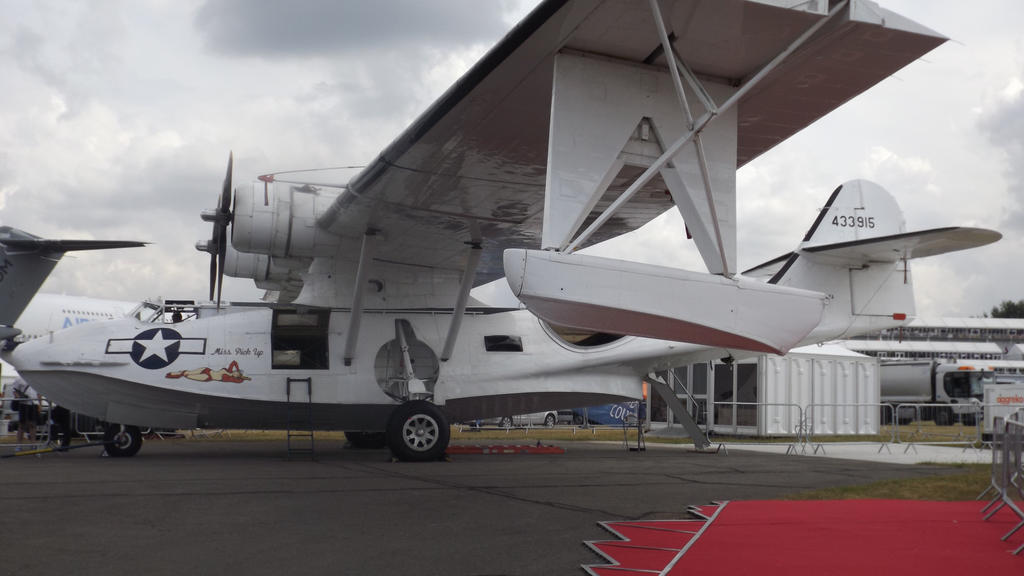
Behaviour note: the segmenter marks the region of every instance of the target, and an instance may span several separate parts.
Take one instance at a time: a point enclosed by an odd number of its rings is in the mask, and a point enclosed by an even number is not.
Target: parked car
[[[564,424],[569,425],[576,424],[576,413],[572,410],[557,410],[557,424]],[[581,417],[579,423],[583,423]]]
[[[555,411],[545,411],[534,413],[506,416],[495,418],[484,419],[476,421],[482,426],[497,426],[506,428],[513,427],[542,426],[553,427],[556,423],[563,422],[571,422],[572,416],[572,411],[565,411],[565,415],[561,415]]]

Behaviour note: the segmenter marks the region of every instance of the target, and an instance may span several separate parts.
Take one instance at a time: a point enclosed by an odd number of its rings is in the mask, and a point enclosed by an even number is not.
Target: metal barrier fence
[[[1024,434],[1024,412],[1018,411],[1005,419],[1001,417],[996,418],[993,437],[992,466],[990,486],[978,496],[979,501],[990,491],[995,491],[996,495],[981,511],[982,514],[992,508],[983,519],[987,521],[1004,507],[1012,511],[1020,520],[1015,526],[1002,537],[1003,542],[1024,526],[1024,513],[1015,500],[1024,500]],[[1024,543],[1013,551],[1014,556],[1019,554],[1024,548]],[[992,507],[998,502],[998,506]]]
[[[916,450],[915,445],[963,446],[964,451],[989,447],[992,416],[1016,407],[1003,404],[972,404],[959,406],[935,403],[812,403],[802,406],[789,403],[713,402],[709,417],[711,423],[707,429],[716,434],[769,437],[776,441],[782,438],[792,438],[790,452],[808,453],[808,445],[813,445],[813,454],[823,450],[823,442],[835,443],[837,437],[863,436],[871,441],[879,442],[878,452],[889,449],[890,444],[904,446],[904,453]],[[863,443],[855,439],[843,439],[842,442]],[[988,428],[983,426],[987,414]],[[712,441],[724,446],[723,441]]]
[[[796,403],[721,402],[713,402],[713,412],[708,420],[712,423],[713,430],[717,433],[737,434],[754,433],[761,436],[799,436],[803,434],[804,424],[804,414],[802,408]]]
[[[950,420],[945,419],[940,415],[952,410],[948,404],[925,403],[909,404],[911,403],[896,405],[896,418],[899,423],[896,443],[912,445],[953,445],[978,446],[983,444],[982,417],[984,406],[980,404],[962,407],[971,410],[971,414],[957,414],[953,416],[947,416]]]
[[[714,402],[703,426],[709,434],[771,438],[773,442],[789,438],[791,445],[800,447],[799,452],[807,452],[806,445],[814,445],[816,454],[820,449],[820,445],[829,439],[862,436],[871,441],[879,442],[879,453],[891,444],[906,446],[905,451],[913,450],[914,445],[959,445],[965,449],[987,447],[987,439],[982,417],[989,408],[1007,409],[1005,405],[989,405],[977,404],[959,407],[961,413],[952,412],[953,407],[947,404],[925,403],[910,404],[872,403],[813,403],[803,406],[793,403]],[[623,425],[580,425],[558,424],[554,426],[523,422],[519,424],[473,426],[469,423],[458,424],[460,429],[473,428],[504,431],[508,436],[517,432],[526,435],[536,430],[571,430],[573,434],[606,430],[621,430]],[[933,423],[937,413],[943,410],[949,411],[954,415],[948,425]],[[635,421],[625,425],[633,428]],[[846,441],[864,442],[854,439]]]
[[[808,439],[813,442],[815,436],[857,435],[876,434],[890,437],[889,441],[895,441],[894,413],[894,409],[889,403],[834,403],[810,403],[805,409],[808,422]]]

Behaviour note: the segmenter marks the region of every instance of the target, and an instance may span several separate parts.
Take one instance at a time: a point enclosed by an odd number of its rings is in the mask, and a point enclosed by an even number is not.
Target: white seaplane
[[[22,344],[9,357],[24,378],[53,401],[108,422],[108,454],[129,457],[141,447],[140,427],[292,428],[319,429],[345,430],[351,439],[384,442],[398,459],[435,460],[446,451],[451,419],[488,417],[635,399],[646,374],[678,365],[771,352],[899,325],[915,314],[908,260],[988,244],[1001,236],[990,230],[956,227],[910,232],[893,197],[869,181],[848,181],[833,192],[795,251],[740,275],[736,267],[736,169],[941,44],[945,37],[866,0],[545,0],[357,175],[345,184],[306,182],[281,173],[232,189],[231,161],[217,208],[202,215],[213,224],[213,239],[198,246],[211,254],[211,305],[199,307],[196,318],[173,324],[129,319],[85,324]],[[690,271],[576,253],[581,247],[629,232],[669,209],[678,209],[708,270]],[[222,274],[248,278],[277,296],[273,303],[219,305]],[[469,290],[504,276],[525,310],[481,307]]]

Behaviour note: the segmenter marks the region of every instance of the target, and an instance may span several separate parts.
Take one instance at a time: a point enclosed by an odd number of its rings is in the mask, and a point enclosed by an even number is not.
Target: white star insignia
[[[136,342],[144,346],[145,350],[139,359],[139,363],[144,361],[151,356],[158,356],[165,362],[169,361],[166,351],[168,347],[174,344],[177,340],[165,341],[161,330],[157,330],[151,339],[147,341],[143,340],[136,340]]]

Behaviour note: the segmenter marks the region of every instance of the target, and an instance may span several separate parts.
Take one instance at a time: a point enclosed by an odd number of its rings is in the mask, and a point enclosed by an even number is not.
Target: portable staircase
[[[312,390],[312,377],[300,378],[288,377],[286,381],[286,421],[287,455],[288,459],[301,456],[307,456],[315,461],[315,441],[313,429]]]

